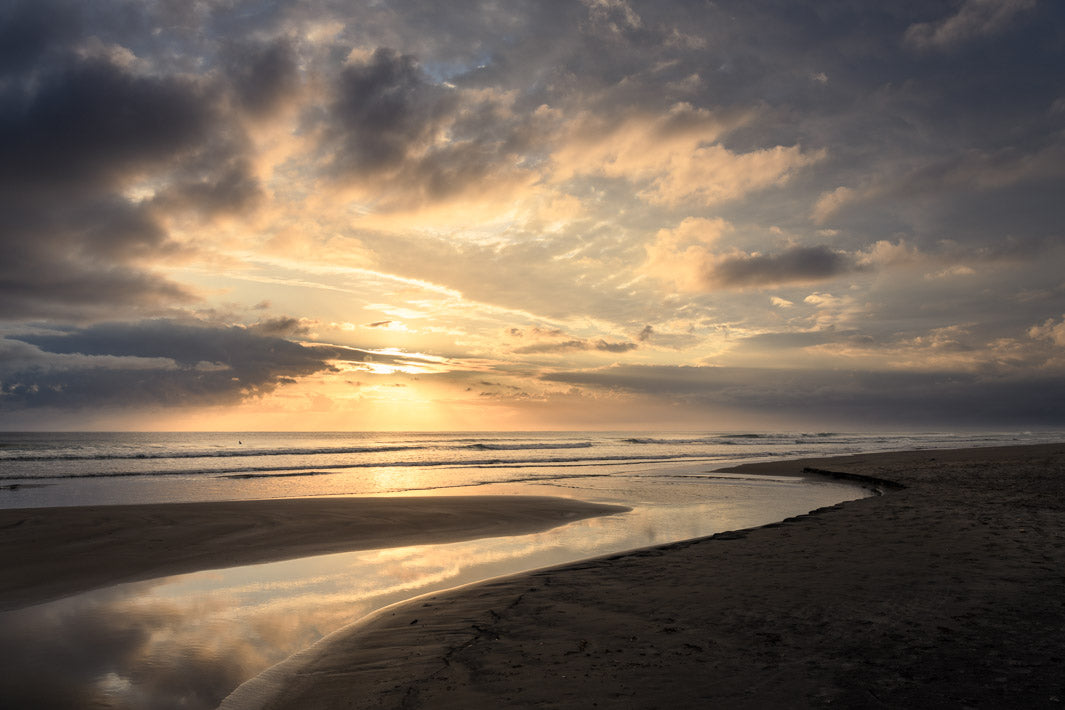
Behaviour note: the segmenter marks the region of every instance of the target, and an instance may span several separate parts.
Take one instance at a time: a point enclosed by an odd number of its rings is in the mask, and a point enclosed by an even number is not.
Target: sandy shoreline
[[[248,501],[0,510],[0,546],[4,555],[4,568],[0,580],[0,612],[99,587],[191,571],[260,563],[334,552],[448,542],[540,531],[586,517],[625,511],[622,507],[593,504],[569,499],[527,496],[444,496],[436,497],[286,499]]]
[[[905,489],[828,508],[783,523],[515,576],[424,598],[389,609],[318,647],[269,702],[257,699],[257,706],[272,708],[388,708],[551,707],[555,708],[766,707],[1062,707],[1065,698],[1065,445],[861,455],[737,467],[745,473],[799,474],[806,467],[881,478],[905,485]]]

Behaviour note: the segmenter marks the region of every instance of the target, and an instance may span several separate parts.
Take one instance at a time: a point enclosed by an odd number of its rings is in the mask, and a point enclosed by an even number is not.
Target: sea
[[[768,432],[649,432],[348,432],[0,433],[0,507],[40,507],[348,495],[397,495],[423,493],[475,493],[488,486],[515,484],[561,486],[567,480],[599,479],[607,488],[611,479],[638,467],[648,475],[684,464],[698,465],[702,471],[748,462],[881,451],[992,446],[1062,441],[1063,432]]]
[[[874,490],[814,476],[756,476],[718,470],[741,463],[866,452],[1030,444],[1065,440],[1062,432],[944,433],[730,432],[282,433],[0,433],[0,507],[15,508],[324,496],[395,496],[503,494],[552,495],[626,506],[627,512],[579,520],[533,534],[491,537],[454,543],[390,547],[212,570],[115,585],[0,613],[0,707],[53,708],[89,707],[119,710],[209,710],[230,699],[240,707],[261,707],[282,668],[298,667],[299,660],[332,640],[357,631],[359,620],[388,606],[479,581],[621,552],[767,524],[873,494]]]

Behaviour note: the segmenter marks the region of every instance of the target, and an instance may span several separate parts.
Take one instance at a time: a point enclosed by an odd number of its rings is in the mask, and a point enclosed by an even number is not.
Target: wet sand
[[[849,708],[1053,708],[1065,706],[1065,445],[1036,446],[849,456],[737,467],[744,473],[800,474],[805,467],[895,481],[906,488],[824,509],[782,523],[510,577],[414,600],[388,609],[314,647],[258,687],[249,682],[232,698],[265,708],[692,708],[844,707]]]
[[[448,542],[541,531],[582,518],[620,512],[628,509],[559,498],[526,496],[443,496],[437,497],[283,499],[276,500],[0,510],[0,548],[3,552],[3,572],[0,576],[0,611],[36,604],[94,588],[186,572],[268,562],[327,553]]]

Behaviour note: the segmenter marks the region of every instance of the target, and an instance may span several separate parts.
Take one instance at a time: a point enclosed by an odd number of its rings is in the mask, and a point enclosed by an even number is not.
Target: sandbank
[[[905,486],[881,496],[845,503],[776,524],[528,573],[424,597],[385,610],[310,649],[271,686],[272,696],[243,693],[262,708],[680,708],[925,707],[1024,708],[1061,707],[1065,700],[1065,445],[1036,446],[863,455],[741,466],[730,470],[746,473],[801,474],[805,468],[872,477]]]
[[[627,508],[552,497],[519,496],[388,497],[329,498],[20,509],[0,510],[0,546],[5,560],[0,578],[0,611],[27,606],[100,587],[181,573],[355,550],[462,541],[476,538],[533,533],[586,517],[622,512]]]

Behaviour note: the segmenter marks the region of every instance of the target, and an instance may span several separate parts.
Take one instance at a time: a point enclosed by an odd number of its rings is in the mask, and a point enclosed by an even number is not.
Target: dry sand
[[[451,496],[447,497],[331,498],[0,510],[0,548],[3,552],[3,572],[0,576],[0,611],[26,606],[99,587],[174,574],[344,551],[459,541],[485,537],[531,533],[587,517],[620,512],[628,509],[551,497]]]
[[[1065,445],[1042,446],[864,455],[740,467],[744,473],[799,474],[805,467],[872,476],[904,484],[905,489],[825,509],[778,524],[511,577],[418,599],[389,609],[314,648],[265,708],[792,708],[832,706],[850,708],[1055,708],[1065,706]]]

